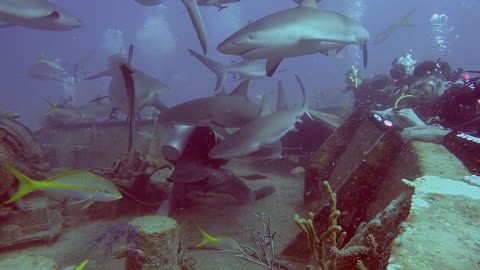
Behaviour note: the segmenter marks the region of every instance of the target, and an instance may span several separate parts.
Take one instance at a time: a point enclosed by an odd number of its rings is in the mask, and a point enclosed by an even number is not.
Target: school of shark
[[[311,143],[321,135],[306,130],[306,126],[316,126],[315,121],[323,121],[328,128],[339,126],[340,116],[319,111],[313,104],[324,98],[325,93],[309,87],[303,78],[308,77],[294,66],[298,58],[320,56],[314,64],[320,66],[342,58],[341,54],[353,48],[358,52],[358,60],[346,76],[346,82],[357,88],[360,83],[359,75],[369,67],[369,53],[402,29],[415,29],[411,21],[416,9],[391,19],[398,20],[373,37],[360,20],[341,12],[322,8],[324,0],[286,0],[291,8],[268,12],[240,24],[215,44],[209,21],[218,19],[214,15],[235,12],[236,6],[247,0],[176,0],[184,13],[168,14],[169,23],[186,23],[189,30],[178,34],[177,40],[191,38],[194,42],[181,51],[200,72],[207,71],[210,84],[195,87],[208,91],[208,95],[194,98],[183,96],[177,84],[170,84],[172,80],[182,80],[175,70],[170,71],[168,80],[160,78],[142,63],[141,45],[130,42],[120,52],[100,56],[105,67],[88,65],[96,51],[85,53],[80,59],[70,61],[48,56],[44,51],[24,74],[36,83],[51,83],[79,92],[85,83],[106,90],[80,105],[71,95],[57,102],[44,97],[48,109],[41,117],[42,131],[31,132],[21,122],[17,113],[0,110],[0,144],[14,149],[12,153],[20,157],[0,161],[0,177],[5,180],[0,189],[3,209],[22,210],[28,198],[52,198],[65,214],[74,207],[78,217],[64,223],[91,224],[86,218],[96,211],[107,216],[123,211],[130,217],[147,213],[149,217],[168,218],[148,226],[141,222],[135,227],[118,219],[89,230],[96,237],[88,237],[90,245],[78,239],[72,245],[76,251],[80,242],[88,248],[67,258],[71,269],[197,269],[169,265],[171,258],[186,256],[180,249],[160,260],[156,254],[165,250],[140,248],[139,241],[155,241],[159,234],[145,232],[162,226],[182,215],[181,233],[196,234],[204,239],[191,248],[208,252],[204,246],[228,253],[252,263],[248,266],[222,266],[202,269],[301,269],[277,261],[273,243],[276,232],[268,230],[268,234],[257,234],[245,226],[242,230],[259,241],[251,248],[239,243],[231,236],[211,236],[198,225],[212,231],[235,225],[243,216],[223,218],[226,209],[251,209],[267,200],[276,201],[272,212],[281,213],[287,188],[271,180],[274,174],[266,168],[273,166],[289,168],[284,176],[294,179],[304,176],[311,156],[321,146]],[[48,32],[50,38],[59,33],[80,31],[91,26],[63,1],[39,0],[0,0],[0,31],[15,28],[26,28],[37,32]],[[295,221],[309,242],[310,252],[335,252],[336,246],[326,250],[319,241],[343,242],[333,235],[342,228],[337,225],[336,195],[328,187],[331,209],[329,234],[313,235],[312,212],[309,220]],[[175,4],[168,0],[121,0],[131,2],[138,9],[153,10]],[[262,91],[252,90],[254,83],[271,80],[276,86]],[[271,222],[262,214],[254,214],[265,228],[269,228]],[[177,234],[170,239],[158,241],[165,249],[179,238]],[[98,166],[68,166],[72,164],[91,164],[102,157],[106,161]],[[110,257],[108,266],[101,265],[99,252]],[[113,257],[126,260],[125,268],[111,262]],[[65,141],[64,146],[55,148],[52,139]],[[39,237],[49,243],[59,236]],[[276,0],[256,0],[273,6]],[[54,228],[55,218],[49,216],[50,221],[49,229]],[[49,142],[38,146],[35,137]],[[16,139],[8,132],[21,134],[22,139]],[[208,220],[222,220],[218,227]],[[240,169],[244,164],[256,164],[250,168]],[[172,96],[181,97],[172,105]],[[42,159],[50,155],[50,165]],[[311,269],[330,269],[324,265]],[[51,206],[41,206],[47,213]],[[306,152],[308,142],[313,150]],[[297,104],[292,96],[301,98]],[[253,249],[268,250],[266,254]],[[317,262],[326,258],[313,257]],[[70,130],[82,130],[75,135]],[[300,208],[290,201],[290,207]],[[203,217],[195,216],[197,210]],[[54,162],[59,166],[49,167]]]

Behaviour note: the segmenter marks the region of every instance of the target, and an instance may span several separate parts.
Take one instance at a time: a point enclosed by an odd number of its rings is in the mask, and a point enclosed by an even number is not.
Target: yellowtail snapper
[[[105,202],[119,200],[122,196],[122,195],[114,184],[104,177],[94,174],[88,171],[77,170],[61,173],[50,177],[43,181],[37,181],[30,178],[11,166],[6,165],[3,167],[16,177],[20,181],[20,185],[16,193],[8,200],[4,204],[13,202],[18,199],[36,190],[40,190],[57,195],[66,196],[83,201],[92,201],[90,202],[101,201]]]

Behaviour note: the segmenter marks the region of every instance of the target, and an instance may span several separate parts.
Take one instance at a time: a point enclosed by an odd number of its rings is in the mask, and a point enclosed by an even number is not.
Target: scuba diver
[[[173,183],[173,187],[169,193],[167,198],[157,211],[157,214],[162,215],[169,216],[177,210],[187,206],[190,202],[188,195],[194,191],[220,193],[230,194],[239,204],[249,204],[272,194],[277,189],[273,186],[265,186],[254,191],[230,170],[222,167],[229,160],[219,159],[213,159],[208,156],[209,151],[217,144],[217,136],[209,127],[189,127],[180,125],[175,127],[178,130],[174,131],[163,147],[162,150],[166,159],[176,167],[168,180]],[[176,148],[172,150],[172,146]]]

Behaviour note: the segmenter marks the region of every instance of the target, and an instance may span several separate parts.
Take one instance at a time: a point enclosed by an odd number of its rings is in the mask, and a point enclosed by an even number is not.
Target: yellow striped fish
[[[40,190],[57,195],[66,196],[84,201],[105,201],[103,202],[119,200],[122,196],[122,195],[115,185],[107,179],[101,176],[92,173],[88,171],[76,170],[58,174],[50,177],[43,181],[37,181],[30,178],[11,166],[5,165],[4,168],[16,177],[19,181],[20,185],[16,193],[8,200],[4,204],[12,202],[36,190]]]

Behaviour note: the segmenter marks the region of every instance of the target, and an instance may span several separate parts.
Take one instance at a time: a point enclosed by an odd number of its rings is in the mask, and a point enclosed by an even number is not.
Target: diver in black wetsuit
[[[480,77],[469,80],[469,81],[463,85],[453,86],[447,90],[439,103],[439,114],[440,118],[439,122],[450,128],[446,129],[437,125],[426,125],[422,123],[412,110],[406,111],[400,111],[397,116],[418,125],[406,128],[402,131],[401,136],[404,141],[417,140],[438,143],[443,145],[451,152],[457,156],[472,173],[480,175],[480,137],[478,137],[479,132],[480,112]],[[467,133],[476,134],[476,136],[471,135]]]
[[[210,128],[206,127],[197,127],[193,131],[185,148],[178,160],[169,161],[176,166],[168,181],[173,183],[173,187],[164,204],[157,210],[157,214],[162,215],[170,215],[176,210],[185,206],[188,202],[187,196],[189,192],[196,191],[231,194],[239,204],[248,204],[272,194],[277,189],[273,186],[265,186],[254,191],[238,177],[229,170],[221,167],[226,164],[229,160],[217,159],[213,159],[208,156],[209,151],[216,145],[217,141],[216,136]]]

